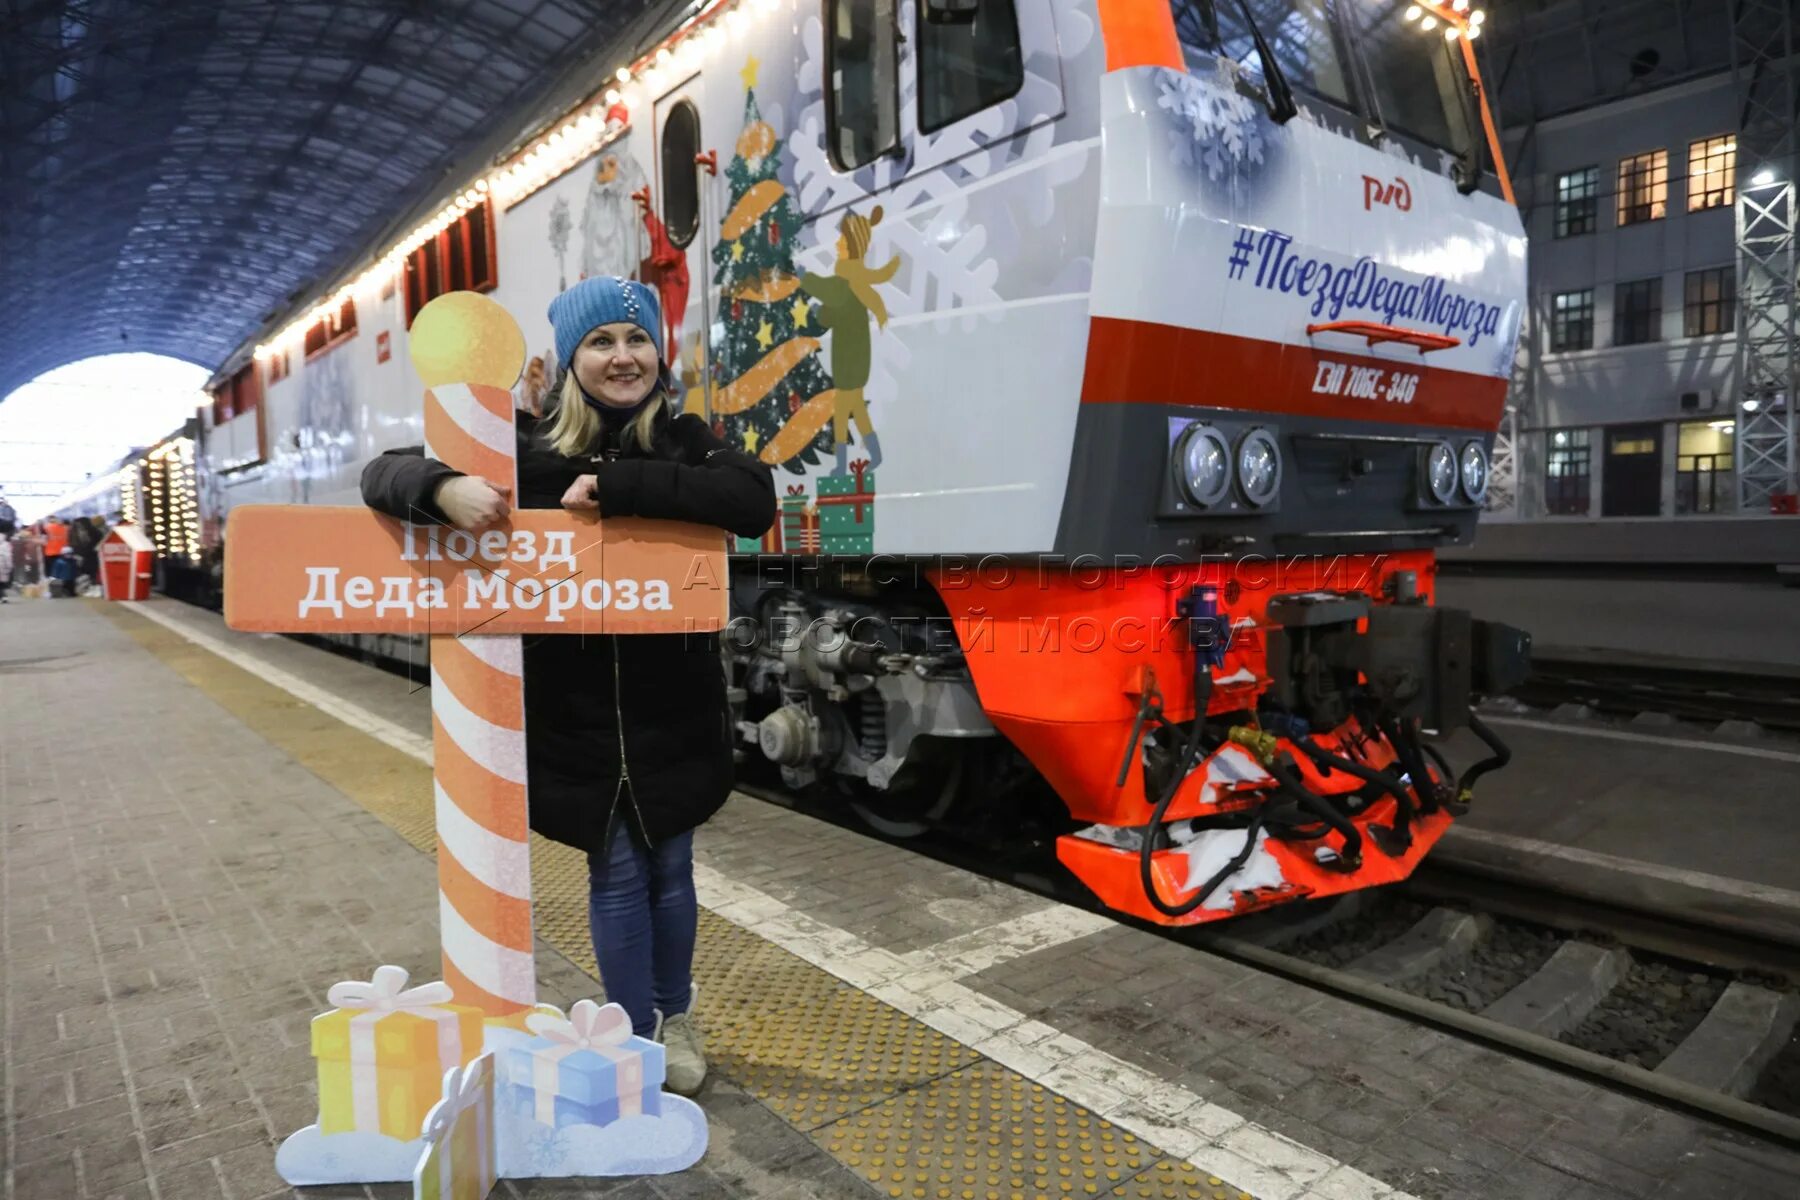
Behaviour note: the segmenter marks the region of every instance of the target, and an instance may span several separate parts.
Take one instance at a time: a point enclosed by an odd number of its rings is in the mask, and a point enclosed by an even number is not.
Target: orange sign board
[[[728,617],[727,562],[722,531],[709,526],[634,518],[600,519],[553,510],[515,510],[505,523],[472,534],[439,525],[415,525],[360,508],[258,505],[233,509],[226,524],[225,619],[230,628],[256,632],[466,634],[568,633],[607,634],[712,632],[723,628]]]

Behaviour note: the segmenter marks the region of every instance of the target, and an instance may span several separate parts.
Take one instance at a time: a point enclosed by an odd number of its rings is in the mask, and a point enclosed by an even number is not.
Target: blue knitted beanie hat
[[[654,292],[642,283],[611,276],[598,276],[583,280],[556,297],[549,306],[548,315],[554,331],[556,352],[560,365],[567,369],[583,337],[598,326],[622,322],[632,323],[644,329],[655,345],[659,361],[664,355],[660,305]]]

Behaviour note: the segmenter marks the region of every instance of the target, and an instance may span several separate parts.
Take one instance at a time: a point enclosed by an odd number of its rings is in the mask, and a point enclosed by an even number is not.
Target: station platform
[[[1678,665],[1749,674],[1784,674],[1800,681],[1800,593],[1777,578],[1710,579],[1653,573],[1653,568],[1613,568],[1546,563],[1533,566],[1447,563],[1438,578],[1438,602],[1532,631],[1534,655],[1562,659],[1597,655],[1603,660]]]
[[[1560,720],[1489,713],[1486,719],[1514,751],[1510,765],[1480,781],[1475,805],[1446,834],[1430,861],[1505,879],[1529,881],[1572,895],[1628,908],[1682,912],[1718,927],[1800,947],[1800,825],[1793,820],[1795,796],[1800,796],[1800,744],[1784,738],[1743,745],[1680,727],[1655,734],[1599,719]],[[1466,765],[1487,753],[1473,736],[1463,731],[1445,743],[1453,762]]]
[[[736,796],[697,838],[700,1007],[714,1072],[699,1100],[712,1125],[708,1157],[685,1174],[637,1180],[503,1181],[495,1196],[898,1198],[985,1200],[1083,1196],[1368,1200],[1791,1197],[1800,1155],[1589,1084],[746,796]],[[401,1197],[407,1187],[288,1190],[272,1170],[278,1141],[317,1115],[307,1030],[328,985],[389,961],[435,979],[438,962],[427,693],[404,680],[286,639],[230,633],[214,614],[161,600],[134,606],[70,600],[15,603],[0,611],[0,935],[5,956],[5,1183],[17,1200],[250,1200],[266,1196]],[[559,1005],[599,994],[585,921],[585,866],[578,854],[538,841],[533,860],[540,996]]]

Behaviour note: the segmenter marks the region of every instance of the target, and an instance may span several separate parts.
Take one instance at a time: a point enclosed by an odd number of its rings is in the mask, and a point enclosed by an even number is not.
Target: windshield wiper
[[[1238,6],[1257,50],[1266,88],[1269,116],[1278,123],[1285,123],[1299,113],[1290,86],[1271,48],[1259,28],[1246,0],[1238,0]],[[1216,27],[1216,17],[1211,23]]]
[[[1478,190],[1480,185],[1483,141],[1476,131],[1481,122],[1480,104],[1484,103],[1473,75],[1459,64],[1451,61],[1452,77],[1459,75],[1463,78],[1463,86],[1457,89],[1460,94],[1464,116],[1465,143],[1458,153],[1456,167],[1457,186],[1459,193],[1466,195]],[[1447,43],[1443,52],[1449,57],[1451,52]]]

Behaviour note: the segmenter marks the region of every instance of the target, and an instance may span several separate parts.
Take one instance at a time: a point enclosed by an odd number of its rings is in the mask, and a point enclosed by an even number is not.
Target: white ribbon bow
[[[328,1003],[336,1008],[384,1012],[425,1008],[450,1002],[454,993],[447,983],[440,981],[406,989],[409,974],[405,969],[394,965],[383,965],[376,970],[371,981],[343,981],[330,986],[327,995]]]
[[[576,1002],[566,1020],[554,1010],[535,1012],[526,1017],[526,1023],[530,1031],[557,1043],[574,1047],[595,1048],[625,1044],[632,1034],[632,1025],[622,1006],[612,1003],[602,1006],[585,999]]]
[[[429,1140],[437,1141],[448,1137],[453,1128],[457,1115],[477,1102],[483,1092],[483,1078],[491,1067],[492,1059],[485,1055],[462,1067],[447,1071],[444,1078],[442,1098],[427,1114],[421,1135]]]

